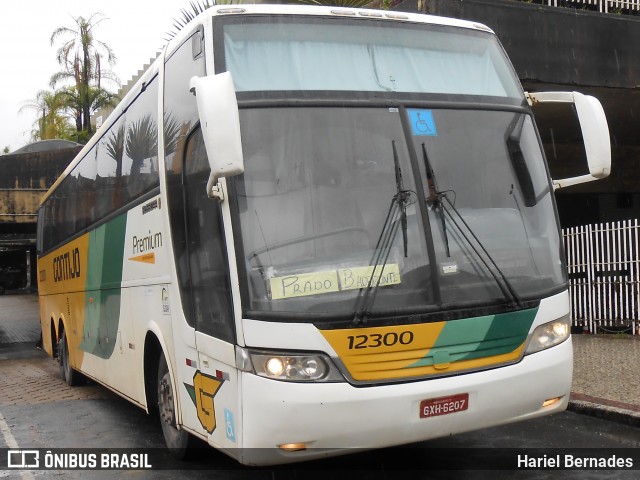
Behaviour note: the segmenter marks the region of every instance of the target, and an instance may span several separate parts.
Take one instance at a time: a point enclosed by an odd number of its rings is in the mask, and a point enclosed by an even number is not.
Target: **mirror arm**
[[[598,180],[598,178],[589,174],[585,175],[573,177],[563,179],[552,179],[553,187],[554,191],[564,188],[583,183],[592,182],[590,181]]]
[[[208,198],[215,199],[221,202],[225,199],[224,191],[221,184],[218,180],[213,173],[210,173],[206,188]]]

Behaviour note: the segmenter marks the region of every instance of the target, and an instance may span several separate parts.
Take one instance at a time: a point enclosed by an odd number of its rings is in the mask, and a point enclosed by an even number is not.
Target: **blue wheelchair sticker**
[[[225,408],[224,410],[225,422],[225,427],[226,435],[227,439],[235,443],[236,442],[235,433],[234,415],[231,411]]]
[[[408,113],[413,135],[418,136],[437,136],[437,131],[433,115],[431,110],[419,109],[409,109]]]

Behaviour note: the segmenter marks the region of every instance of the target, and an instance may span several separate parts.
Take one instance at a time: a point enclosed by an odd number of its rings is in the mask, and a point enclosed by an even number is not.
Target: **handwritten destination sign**
[[[321,294],[355,289],[366,288],[371,278],[371,286],[382,286],[400,284],[401,278],[398,264],[388,264],[384,268],[371,266],[349,268],[275,277],[270,279],[271,297],[274,300]]]

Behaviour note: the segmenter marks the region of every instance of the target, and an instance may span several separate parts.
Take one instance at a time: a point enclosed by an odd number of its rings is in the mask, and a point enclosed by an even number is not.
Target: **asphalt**
[[[640,337],[624,334],[574,334],[572,337],[574,349],[574,370],[572,390],[568,409],[572,411],[634,426],[640,426],[640,375],[638,371],[640,364]],[[37,294],[22,292],[10,292],[0,297],[0,361],[21,358],[37,357],[45,354],[37,346],[40,336],[38,305]]]

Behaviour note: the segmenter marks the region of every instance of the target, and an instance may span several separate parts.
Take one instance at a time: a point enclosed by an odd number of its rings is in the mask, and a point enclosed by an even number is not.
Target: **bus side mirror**
[[[192,77],[190,83],[190,90],[196,95],[196,99],[203,137],[211,170],[207,188],[207,196],[223,200],[223,194],[218,183],[219,178],[237,175],[244,172],[244,167],[238,109],[233,80],[230,72],[225,72],[217,75],[202,77]]]
[[[607,177],[611,171],[611,148],[608,125],[602,105],[595,97],[587,96],[577,92],[539,92],[525,94],[530,105],[534,105],[538,103],[570,103],[574,105],[580,125],[585,148],[589,174],[557,180],[553,180],[554,190]]]

